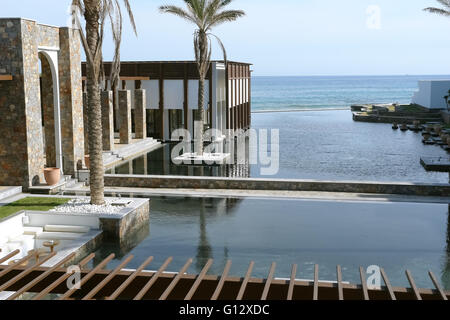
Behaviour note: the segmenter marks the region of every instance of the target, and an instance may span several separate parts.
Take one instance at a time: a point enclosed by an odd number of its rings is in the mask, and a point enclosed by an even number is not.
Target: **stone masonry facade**
[[[39,65],[39,52],[46,51],[57,52],[57,66],[59,79],[60,115],[64,173],[73,174],[78,166],[82,164],[84,153],[81,65],[81,51],[78,33],[66,28],[60,28],[37,24],[35,21],[18,18],[0,18],[0,75],[12,75],[12,81],[0,81],[0,143],[0,185],[21,185],[25,190],[30,186],[45,183],[43,173],[45,162],[44,137],[42,120]],[[49,98],[43,97],[44,105]],[[50,164],[54,164],[53,159],[48,159]],[[48,138],[48,142],[53,143],[52,138]],[[43,69],[47,66],[42,64]]]

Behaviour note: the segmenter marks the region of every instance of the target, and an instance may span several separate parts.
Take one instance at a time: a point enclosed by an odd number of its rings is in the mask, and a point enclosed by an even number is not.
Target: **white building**
[[[425,81],[419,81],[419,91],[415,92],[411,102],[430,109],[447,109],[447,105],[444,98],[445,96],[449,95],[450,85],[450,80],[427,80]]]

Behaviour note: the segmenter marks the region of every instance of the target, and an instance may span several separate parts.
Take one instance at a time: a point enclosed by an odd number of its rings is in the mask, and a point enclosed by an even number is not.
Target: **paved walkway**
[[[320,200],[343,201],[362,201],[401,202],[436,203],[441,203],[450,204],[450,197],[424,197],[418,196],[396,195],[353,193],[314,192],[303,191],[249,190],[217,189],[165,189],[159,188],[157,189],[143,188],[109,187],[105,187],[105,192],[107,195],[114,194],[121,194],[125,196],[132,194],[135,196],[179,196],[184,197],[188,196],[193,197],[221,197],[225,196],[232,197],[251,197],[274,198],[309,199]],[[89,192],[89,187],[84,187],[79,189],[70,191],[77,192]]]

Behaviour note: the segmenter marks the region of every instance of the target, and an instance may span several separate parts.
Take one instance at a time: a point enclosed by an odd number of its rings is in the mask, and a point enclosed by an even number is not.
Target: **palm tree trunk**
[[[198,98],[198,108],[197,117],[196,121],[200,124],[200,128],[198,129],[198,133],[197,137],[195,137],[197,140],[196,148],[195,153],[196,151],[197,155],[202,156],[203,154],[203,145],[204,123],[204,119],[205,115],[204,108],[204,101],[205,97],[204,82],[205,82],[204,78],[200,77],[199,81]]]
[[[91,204],[100,205],[104,205],[104,177],[102,135],[101,108],[100,86],[98,81],[100,70],[100,59],[94,58],[94,65],[88,61],[87,66],[87,90],[89,111],[88,112],[89,146],[90,166],[90,182]],[[93,4],[92,10],[86,10],[85,16],[86,20],[86,40],[93,57],[99,41],[99,10],[95,9],[96,4]],[[93,3],[97,2],[94,0]]]

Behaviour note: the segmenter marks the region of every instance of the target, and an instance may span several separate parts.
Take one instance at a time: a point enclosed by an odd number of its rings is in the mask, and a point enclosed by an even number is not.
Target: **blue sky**
[[[254,63],[254,75],[354,75],[419,74],[450,74],[450,19],[423,12],[423,7],[440,5],[434,0],[261,0],[235,0],[230,7],[246,10],[247,16],[237,22],[223,25],[213,31],[226,45],[230,59]],[[160,14],[157,9],[160,4],[171,4],[184,5],[182,0],[130,0],[135,14],[139,35],[135,37],[127,24],[124,30],[122,60],[193,60],[192,33],[195,28],[177,17]],[[67,25],[69,0],[12,0],[2,2],[1,17],[26,17],[46,24]],[[380,29],[368,28],[367,23],[373,15],[366,13],[370,5],[380,8]],[[108,40],[104,48],[105,59],[111,59],[113,48]],[[220,49],[214,46],[214,58],[221,58]]]

